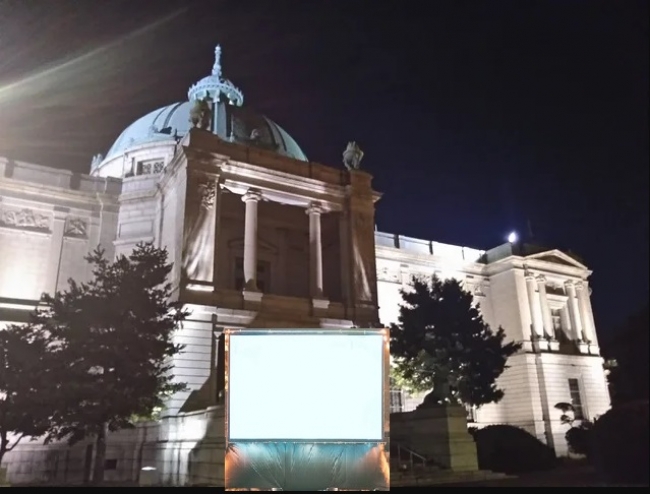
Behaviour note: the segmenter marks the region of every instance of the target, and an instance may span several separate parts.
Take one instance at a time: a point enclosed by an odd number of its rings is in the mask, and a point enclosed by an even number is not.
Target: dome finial
[[[222,74],[221,63],[221,48],[218,44],[215,48],[215,59],[214,64],[212,70],[212,75],[216,76],[220,78]]]

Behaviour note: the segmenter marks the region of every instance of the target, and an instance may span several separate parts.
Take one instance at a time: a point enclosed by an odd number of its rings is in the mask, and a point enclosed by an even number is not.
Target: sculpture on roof
[[[210,130],[212,121],[212,107],[210,99],[208,97],[195,101],[193,106],[190,111],[190,121],[193,127],[205,130]]]
[[[356,170],[360,168],[360,164],[364,154],[360,148],[355,141],[350,141],[343,153],[343,163],[345,167],[349,170]]]
[[[102,154],[100,153],[95,155],[92,158],[91,165],[91,169],[93,169],[97,167],[102,162],[104,158]]]

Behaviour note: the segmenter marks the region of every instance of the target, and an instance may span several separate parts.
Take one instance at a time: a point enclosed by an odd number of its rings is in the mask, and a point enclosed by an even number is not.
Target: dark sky
[[[378,227],[384,231],[481,248],[499,245],[511,229],[526,235],[529,220],[536,242],[577,252],[593,270],[594,306],[600,332],[608,332],[648,300],[648,2],[631,0],[463,1],[231,1],[111,1],[0,0],[0,155],[87,172],[92,154],[106,151],[123,128],[138,117],[162,105],[185,99],[189,85],[210,72],[215,43],[223,44],[224,73],[244,91],[246,103],[271,117],[292,134],[311,160],[341,167],[341,154],[348,140],[356,140],[365,152],[363,167],[375,176],[374,186],[385,194],[378,207]]]

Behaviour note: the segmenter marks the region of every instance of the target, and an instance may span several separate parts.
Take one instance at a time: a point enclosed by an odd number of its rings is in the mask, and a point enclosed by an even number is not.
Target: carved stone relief
[[[84,219],[73,217],[69,217],[66,221],[64,232],[64,235],[68,237],[85,238],[87,235],[87,223]]]
[[[394,270],[387,267],[385,267],[378,271],[379,276],[378,277],[380,281],[395,283],[400,283],[400,275],[399,271]]]
[[[50,231],[51,227],[51,220],[50,216],[30,210],[25,208],[12,210],[6,209],[0,213],[0,226],[36,231]]]
[[[480,297],[484,297],[486,296],[485,291],[485,286],[484,282],[480,281],[479,281],[475,283],[475,284],[472,292],[474,296]]]
[[[213,181],[209,181],[205,180],[197,184],[197,191],[201,207],[207,209],[211,208],[214,204],[216,196],[216,183]]]

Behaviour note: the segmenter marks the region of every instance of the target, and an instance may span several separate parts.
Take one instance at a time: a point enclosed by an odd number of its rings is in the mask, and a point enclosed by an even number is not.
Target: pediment
[[[526,259],[535,260],[572,267],[583,269],[587,269],[587,267],[572,257],[558,250],[552,250],[527,256]]]

